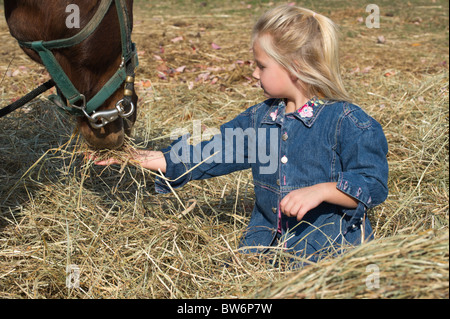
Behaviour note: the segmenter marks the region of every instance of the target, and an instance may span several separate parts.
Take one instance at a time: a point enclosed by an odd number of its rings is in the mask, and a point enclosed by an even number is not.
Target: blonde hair
[[[339,100],[350,101],[350,98],[344,86],[340,73],[337,31],[337,27],[329,18],[310,10],[298,7],[286,5],[281,5],[263,14],[254,26],[252,37],[252,46],[257,41],[264,51],[293,75],[298,78],[302,89],[307,98],[315,96],[330,100]]]

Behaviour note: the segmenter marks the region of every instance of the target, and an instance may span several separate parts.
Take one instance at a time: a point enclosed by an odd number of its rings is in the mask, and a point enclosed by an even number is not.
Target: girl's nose
[[[253,73],[252,75],[255,79],[260,80],[259,74],[259,70],[260,69],[256,68]]]

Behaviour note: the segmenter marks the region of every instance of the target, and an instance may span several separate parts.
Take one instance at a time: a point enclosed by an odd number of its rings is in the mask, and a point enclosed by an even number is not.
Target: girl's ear
[[[291,72],[289,72],[290,77],[293,82],[295,82],[299,81],[299,79],[296,75]],[[300,65],[297,60],[294,60],[295,68],[296,70],[300,70]]]
[[[289,75],[292,82],[296,82],[299,81],[298,77],[292,73],[290,72],[289,71]]]
[[[306,84],[300,79],[295,75],[292,73],[290,73],[290,77],[292,81],[295,85],[301,92],[304,96],[308,96],[309,88],[310,87]]]

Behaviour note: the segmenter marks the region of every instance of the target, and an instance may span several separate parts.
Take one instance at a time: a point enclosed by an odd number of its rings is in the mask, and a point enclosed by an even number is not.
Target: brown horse
[[[123,65],[121,29],[118,14],[113,0],[103,19],[93,32],[80,43],[71,47],[51,50],[51,52],[73,85],[88,101],[95,96],[115,73]],[[46,41],[69,38],[75,35],[86,26],[95,15],[100,5],[101,0],[72,0],[68,1],[56,0],[4,0],[5,14],[11,35],[16,38],[19,42]],[[78,117],[78,124],[79,130],[90,146],[100,149],[116,149],[123,144],[125,134],[129,134],[136,118],[136,111],[126,120],[119,117],[105,126],[98,128],[84,116]],[[124,83],[100,106],[97,111],[111,110],[115,109],[117,102],[124,98]],[[67,9],[69,5],[76,5],[79,9],[79,27],[71,28],[67,26],[68,13]],[[35,50],[22,46],[23,51],[36,62],[41,64],[43,60]],[[128,14],[128,18],[132,27],[133,0],[126,0],[125,4]],[[135,107],[137,103],[137,97],[133,89],[129,95]]]

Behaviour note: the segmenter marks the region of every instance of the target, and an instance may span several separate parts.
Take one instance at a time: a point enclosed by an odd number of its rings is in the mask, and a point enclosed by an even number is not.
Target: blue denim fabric
[[[383,202],[387,197],[388,162],[386,158],[388,147],[381,125],[355,105],[345,102],[320,102],[316,99],[308,102],[309,108],[285,115],[285,101],[278,99],[270,99],[248,109],[220,128],[221,134],[194,146],[188,145],[187,136],[183,136],[163,150],[167,163],[166,177],[173,188],[181,187],[190,181],[210,178],[227,174],[239,170],[252,168],[256,201],[249,224],[241,241],[241,247],[248,252],[263,251],[277,242],[276,238],[281,237],[287,249],[291,249],[299,256],[317,260],[322,253],[338,252],[342,245],[355,245],[372,238],[372,230],[366,211]],[[337,188],[360,202],[356,209],[346,209],[339,206],[323,203],[306,214],[301,222],[278,213],[280,201],[293,190],[327,182],[337,182]],[[167,193],[171,190],[162,178],[156,178],[156,192]],[[257,156],[262,151],[276,156],[276,165],[272,165],[264,156]],[[231,132],[243,132],[244,138],[238,143],[240,137],[226,138],[227,129]],[[199,159],[206,159],[208,155],[215,155],[199,165]],[[277,232],[281,222],[281,235]]]

